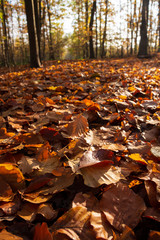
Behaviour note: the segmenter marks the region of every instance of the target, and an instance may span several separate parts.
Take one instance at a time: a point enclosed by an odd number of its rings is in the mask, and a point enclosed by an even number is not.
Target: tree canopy
[[[59,59],[76,59],[97,58],[136,55],[149,55],[159,51],[160,34],[159,13],[159,1],[147,0],[134,1],[124,0],[115,1],[111,0],[98,0],[94,1],[90,0],[70,1],[54,0],[35,0],[29,1],[9,0],[1,0],[0,7],[0,15],[1,19],[0,26],[0,36],[2,40],[0,43],[0,59],[1,65],[11,65],[28,63],[31,54],[35,51],[31,58],[32,62],[36,54],[40,53],[38,66],[41,61]],[[31,1],[34,6],[35,24],[28,22],[28,26],[36,26],[38,45],[38,53],[35,47],[29,45],[33,43],[33,33],[28,35],[30,28],[27,28],[27,20],[24,1],[29,5]],[[72,24],[70,33],[64,32],[64,21],[66,26],[67,22],[67,18],[72,19]],[[31,21],[32,11],[29,15],[28,21]],[[29,46],[31,50],[29,52]]]

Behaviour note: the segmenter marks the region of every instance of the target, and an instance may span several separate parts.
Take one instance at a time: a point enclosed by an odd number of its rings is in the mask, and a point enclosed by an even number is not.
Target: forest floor
[[[98,239],[121,240],[144,239],[150,240],[160,239],[160,59],[156,57],[152,59],[139,59],[133,58],[105,60],[53,61],[41,68],[35,69],[24,68],[15,72],[0,71],[0,190],[0,239],[49,240],[53,239],[94,240]]]

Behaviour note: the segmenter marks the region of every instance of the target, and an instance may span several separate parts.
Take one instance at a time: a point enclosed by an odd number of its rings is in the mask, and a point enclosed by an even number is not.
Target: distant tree
[[[90,56],[91,60],[93,58],[95,58],[94,52],[93,41],[93,29],[94,17],[96,9],[96,0],[94,0],[92,5],[91,12],[91,16],[89,26],[89,42]]]
[[[104,46],[106,39],[106,34],[107,26],[107,22],[108,8],[108,0],[105,0],[105,2],[106,9],[105,16],[104,29],[103,34],[102,45],[101,49],[102,47],[101,56],[102,58],[105,57],[105,50]]]
[[[5,66],[9,66],[9,51],[8,53],[9,49],[8,43],[7,32],[6,19],[6,15],[4,7],[4,0],[1,0],[0,2],[2,14],[2,25],[3,31],[4,47],[4,62]]]
[[[147,32],[148,20],[149,4],[149,0],[143,0],[142,11],[142,18],[140,30],[140,42],[138,56],[141,57],[146,57],[148,54],[148,50],[147,52],[148,46],[148,39]]]
[[[158,4],[159,2],[158,6],[159,10],[158,13],[159,11],[158,16],[158,29],[159,41],[158,52],[160,52],[160,0],[159,0]]]
[[[31,67],[35,67],[36,68],[41,66],[40,55],[40,50],[38,32],[38,26],[39,22],[37,16],[38,18],[38,12],[37,14],[38,8],[38,4],[37,0],[25,0],[25,6],[27,21],[28,33],[29,37],[30,55],[30,63]]]
[[[85,25],[86,35],[85,50],[85,56],[87,59],[89,55],[88,50],[88,17],[89,19],[88,12],[88,8],[89,8],[88,4],[88,0],[86,0],[85,3]]]
[[[49,27],[49,57],[52,61],[53,60],[55,59],[53,45],[53,40],[52,29],[51,16],[52,10],[51,12],[50,5],[51,5],[49,1],[50,0],[46,0],[47,8],[48,15]]]

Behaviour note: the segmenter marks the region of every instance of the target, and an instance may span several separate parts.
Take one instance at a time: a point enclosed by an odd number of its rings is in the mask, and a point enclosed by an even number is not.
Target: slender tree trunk
[[[13,27],[9,24],[8,19],[8,18],[6,20],[7,31],[8,41],[8,53],[9,63],[13,65],[15,65],[14,59],[13,46],[14,46],[13,43],[12,39],[13,39],[11,36],[11,31],[12,33],[11,27]],[[10,6],[10,10],[12,22],[13,22],[12,13],[12,6],[11,8],[10,4],[6,10],[6,13],[8,17],[9,14],[9,12],[8,11]]]
[[[78,42],[77,55],[78,60],[80,57],[80,4],[79,0],[77,1],[78,7],[78,17],[77,21],[78,25],[78,35],[77,33],[78,40],[77,38]]]
[[[24,64],[25,60],[24,54],[23,39],[23,34],[21,29],[20,18],[19,14],[17,14],[17,18],[18,26],[20,34],[20,49],[21,55],[20,60],[21,58],[21,64]]]
[[[53,60],[55,59],[53,45],[52,29],[51,18],[51,14],[50,5],[48,0],[46,0],[48,13],[49,27],[49,58]]]
[[[140,16],[141,18],[140,13],[142,5],[142,0],[140,2],[140,4],[138,12],[138,18],[136,22],[135,38],[135,54],[137,54],[138,46],[138,42],[137,44],[138,40],[138,34],[140,22]]]
[[[46,48],[46,30],[45,26],[46,14],[46,8],[44,5],[42,10],[41,25],[43,39],[42,44],[42,57],[44,61],[46,58],[45,54]]]
[[[101,57],[102,47],[102,1],[100,0],[100,4],[99,17],[99,37],[100,49],[99,53],[100,51],[100,55]]]
[[[5,54],[4,57],[5,65],[8,66],[9,66],[9,58],[8,53],[9,55],[8,50],[9,50],[8,47],[8,42],[7,33],[6,20],[6,16],[4,6],[4,0],[1,0],[1,7],[3,19],[2,20],[3,29],[4,45],[4,50]]]
[[[37,35],[38,42],[39,52],[40,59],[41,59],[41,55],[40,52],[41,54],[40,43],[41,42],[40,35],[40,19],[41,21],[40,17],[40,13],[39,4],[40,0],[33,0],[34,4],[35,18],[36,25]]]
[[[13,18],[13,8],[11,8],[12,18],[11,17],[12,21],[12,46],[13,58],[14,66],[15,64],[15,41],[14,38],[15,40],[14,35],[14,26],[13,21],[14,23]]]
[[[88,0],[86,0],[85,3],[85,23],[86,27],[85,25],[86,33],[86,38],[85,49],[86,55],[85,53],[87,59],[89,57],[88,48]]]
[[[103,34],[102,45],[102,49],[101,56],[102,58],[105,57],[105,51],[104,46],[106,39],[106,34],[107,26],[107,22],[108,8],[108,0],[105,1],[106,9],[105,18],[105,22]]]
[[[0,45],[0,61],[1,59],[0,65],[4,65],[5,61],[5,57],[4,54],[5,56],[4,51],[4,46],[2,42]],[[0,39],[3,39],[3,27],[4,26],[0,25]]]
[[[97,5],[96,8],[96,45],[95,43],[96,47],[96,59],[98,56],[98,23],[97,10]]]
[[[137,6],[137,0],[134,0],[134,12],[133,16],[134,20],[134,27],[133,28],[135,33],[134,42],[134,54],[137,54],[137,46],[136,39],[137,41],[136,34],[136,29],[135,29],[137,17],[137,12],[136,14]]]
[[[149,4],[149,0],[143,0],[142,13],[142,19],[140,31],[141,38],[140,41],[138,56],[141,57],[146,57],[148,54],[147,47],[148,49],[148,38],[147,34],[148,18]]]
[[[129,19],[127,16],[127,57],[129,54]],[[129,11],[129,0],[127,0],[127,14]]]
[[[91,10],[91,17],[89,27],[89,44],[90,52],[90,56],[91,60],[93,58],[95,58],[93,44],[93,28],[94,16],[96,9],[96,0],[94,0],[93,3]]]
[[[152,53],[153,49],[153,45],[154,41],[153,38],[154,40],[153,24],[153,1],[151,0],[150,10],[149,21],[149,29],[148,40],[150,43],[149,47],[148,45],[148,50],[149,54]]]
[[[37,32],[36,23],[35,13],[34,4],[33,0],[25,0],[25,5],[27,20],[27,24],[29,37],[30,53],[30,63],[31,67],[39,67],[41,66],[40,57],[39,48]]]
[[[134,26],[133,19],[132,6],[132,0],[130,0],[130,15],[131,19],[130,22],[131,36],[131,40],[130,45],[131,43],[130,52],[131,56],[133,53],[133,24]]]
[[[159,9],[158,18],[158,29],[159,41],[158,48],[158,52],[160,52],[160,0],[159,1],[159,6],[158,4]]]

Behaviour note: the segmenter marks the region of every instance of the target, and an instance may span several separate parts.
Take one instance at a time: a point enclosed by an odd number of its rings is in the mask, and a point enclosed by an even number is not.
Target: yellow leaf
[[[123,100],[126,100],[127,98],[128,97],[124,95],[120,95],[119,98]]]
[[[57,88],[58,87],[51,86],[47,88],[50,90],[56,90]]]
[[[21,188],[24,187],[24,177],[22,173],[18,167],[16,167],[16,165],[9,163],[2,163],[4,164],[0,164],[0,174],[3,178],[11,187],[13,191]]]
[[[133,86],[132,86],[127,89],[131,92],[135,92],[137,89]]]
[[[128,157],[135,161],[144,165],[145,165],[149,164],[141,157],[139,153],[133,153],[135,154],[130,154]]]

